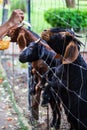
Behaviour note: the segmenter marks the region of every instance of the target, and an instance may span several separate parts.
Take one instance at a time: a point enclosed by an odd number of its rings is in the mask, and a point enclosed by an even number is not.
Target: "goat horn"
[[[21,22],[25,25],[28,25],[26,26],[31,27],[31,24],[29,22],[25,21]]]
[[[40,38],[36,40],[35,43],[36,43],[40,42],[41,38]]]
[[[20,27],[24,25],[27,25],[28,27],[32,27],[30,23],[26,21],[21,21],[23,22],[18,25],[18,27]]]

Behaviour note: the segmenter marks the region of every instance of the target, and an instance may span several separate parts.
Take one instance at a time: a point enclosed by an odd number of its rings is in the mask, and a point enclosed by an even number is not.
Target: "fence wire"
[[[50,8],[61,8],[65,9],[65,0],[48,0],[50,1],[44,0],[31,0],[31,7],[30,12],[31,10],[30,15],[31,19],[30,19],[32,27],[31,30],[32,30],[38,34],[40,35],[41,32],[45,29],[47,29],[51,27],[52,26],[48,24],[44,19],[44,12]],[[71,93],[78,98],[78,117],[75,116],[70,110],[71,105],[70,104],[70,100],[69,103],[69,107],[66,106],[62,101],[61,97],[56,93],[55,92],[55,90],[51,87],[52,94],[54,95],[54,92],[56,95],[61,101],[62,107],[63,105],[68,112],[69,113],[78,121],[78,129],[79,127],[79,123],[81,123],[83,127],[87,129],[87,125],[83,122],[80,120],[79,105],[79,100],[80,100],[85,103],[87,103],[87,100],[83,98],[82,98],[81,94],[82,92],[84,79],[83,76],[83,70],[87,71],[87,69],[83,67],[73,63],[71,64],[79,68],[79,70],[81,74],[81,83],[82,81],[81,86],[79,92],[79,94],[76,92],[69,89],[68,84],[69,74],[68,76],[69,72],[69,68],[67,72],[67,73],[66,77],[67,75],[67,86],[64,85],[62,81],[62,76],[61,79],[59,78],[58,77],[51,67],[52,63],[54,60],[53,56],[52,59],[50,63],[48,64],[46,63],[48,62],[46,62],[49,56],[49,53],[48,56],[47,56],[45,61],[43,62],[47,65],[49,70],[51,71],[53,76],[61,83],[64,88],[65,89],[66,89],[68,96],[69,98],[70,93]],[[44,119],[46,124],[47,122],[47,126],[45,130],[48,129],[46,130],[51,130],[51,128],[49,126],[52,116],[52,112],[50,107],[49,106],[46,108],[41,108],[40,103],[37,101],[39,105],[39,119],[40,121],[44,121]],[[40,126],[38,129],[37,126],[38,120],[36,123],[34,119],[33,120],[33,116],[31,113],[30,121],[32,126],[32,130],[34,129],[35,130],[43,130],[43,128],[40,129]],[[85,45],[82,49],[81,47],[81,51],[86,51],[86,49],[87,35],[85,31],[85,37],[80,38],[84,44]],[[66,23],[66,27],[67,29],[67,25],[72,28],[74,27],[71,27],[70,23],[67,22],[62,18],[56,15],[56,17],[60,19],[60,23],[61,21],[65,23]],[[32,79],[32,75],[28,75],[29,80],[28,80],[31,85]],[[53,95],[55,102],[54,110],[55,112],[56,108],[57,103],[55,98]],[[32,110],[32,103],[29,107],[30,113]],[[63,126],[59,129],[64,130],[62,129],[66,130],[70,128],[66,127],[68,128],[63,128]],[[42,78],[44,75],[39,74],[39,72],[37,72]],[[31,71],[31,66],[29,66],[29,71]],[[37,112],[35,109],[34,114],[37,114]],[[78,3],[78,6],[76,8],[80,9]],[[83,52],[83,56],[84,58],[84,54]],[[49,116],[49,112],[51,113]],[[83,34],[78,34],[81,35]],[[32,98],[34,98],[33,96]],[[63,116],[62,118],[64,118]],[[54,15],[55,17],[55,14]]]

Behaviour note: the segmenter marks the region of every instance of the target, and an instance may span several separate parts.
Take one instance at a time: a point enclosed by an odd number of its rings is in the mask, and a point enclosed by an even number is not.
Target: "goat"
[[[56,96],[54,92],[54,95],[51,91],[47,91],[47,89],[46,84],[45,86],[44,84],[46,80],[48,76],[44,78],[43,74],[44,75],[49,69],[47,65],[47,64],[44,63],[43,60],[40,59],[38,63],[38,61],[34,62],[33,61],[32,67],[33,65],[33,71],[34,75],[38,75],[39,78],[37,79],[39,80],[38,83],[35,88],[38,89],[39,87],[39,91],[44,90],[42,91],[43,93],[42,99],[41,106],[45,107],[43,106],[47,106],[48,102],[50,105],[52,110],[53,118],[50,124],[50,126],[55,128],[55,130],[58,130],[59,129],[61,116],[60,112],[61,110],[60,105],[60,101],[57,97],[58,100],[56,100]],[[43,95],[47,95],[47,97],[45,96]],[[37,70],[38,72],[36,72]],[[39,74],[37,73],[39,72]],[[42,75],[43,77],[41,77]],[[42,86],[44,85],[44,87]],[[41,85],[41,89],[40,87]]]
[[[47,47],[45,48],[41,43],[40,45],[35,42],[33,42],[33,41],[37,40],[37,39],[36,35],[32,33],[33,32],[27,30],[23,28],[17,28],[16,30],[14,29],[7,34],[11,37],[11,41],[19,43],[18,44],[20,49],[23,50],[25,46],[28,46],[27,49],[26,49],[21,53],[19,57],[19,61],[23,63],[28,62],[32,62],[32,66],[33,68],[32,72],[35,76],[36,74],[35,70],[36,72],[36,70],[39,71],[39,72],[41,75],[45,73],[47,69],[47,65],[45,63],[45,66],[43,60],[40,59],[43,57],[43,59],[46,59],[47,57],[47,61],[48,65],[49,63],[52,59],[52,57],[56,57],[55,55],[56,53],[50,50],[46,50],[50,47],[45,46]],[[34,86],[34,93],[36,93],[36,95],[35,96],[38,101],[38,104],[37,102],[33,104],[36,108],[36,105],[38,108],[40,93],[41,91],[39,86],[41,85],[41,78],[39,77],[36,79],[38,80],[36,85],[31,85]],[[53,107],[55,104],[55,102],[51,102],[50,100],[49,104],[50,103],[53,113],[53,119],[51,125],[52,126],[54,126],[55,122],[56,124],[56,128],[57,130],[57,126],[59,129],[60,121],[57,123],[56,123],[58,121],[56,121],[57,119],[55,118],[57,115],[58,114],[60,118],[60,111],[56,109],[58,108],[56,106],[55,111],[54,113]],[[58,63],[56,62],[58,61],[54,60],[51,65],[52,66],[54,66]],[[32,52],[33,46],[37,47],[35,49],[36,50]],[[47,56],[49,54],[47,53],[52,54],[48,56],[48,59]],[[31,41],[34,43],[30,43]],[[59,104],[57,106],[61,103],[59,101]],[[37,53],[39,52],[40,54]],[[38,92],[36,91],[39,90]],[[39,40],[38,42],[40,42]],[[40,53],[39,51],[40,49]],[[38,60],[39,58],[40,60]],[[44,68],[46,69],[43,69]]]
[[[51,85],[48,81],[47,83],[49,77],[51,81],[52,80],[51,77],[53,77],[51,73],[50,71],[50,73],[45,75],[45,77],[48,77],[46,81],[45,79],[46,82],[43,86],[42,90],[43,88],[42,99],[41,106],[44,106],[45,104],[45,106],[49,103],[51,102],[51,104],[50,104],[53,111],[53,118],[50,124],[52,128],[53,127],[56,129],[54,130],[58,130],[60,126],[61,113],[59,112],[61,112],[61,108],[60,103],[61,105],[61,101],[56,95],[56,94],[58,90],[57,88],[54,93],[51,89],[48,88],[51,88]],[[59,114],[56,114],[57,113]]]
[[[57,67],[54,68],[56,76],[53,75],[52,80],[48,82],[52,85],[48,88],[53,90],[58,89],[58,95],[61,100],[62,100],[65,111],[66,114],[69,122],[70,122],[72,129],[74,128],[76,130],[87,130],[87,112],[86,114],[87,108],[87,65],[80,53],[80,47],[82,43],[77,38],[76,40],[75,34],[70,30],[71,31],[67,31],[67,29],[51,28],[53,29],[44,30],[41,35],[42,37],[55,52],[61,55],[62,58],[61,59],[62,64]]]
[[[41,103],[40,102],[40,98],[42,87],[44,81],[43,77],[41,77],[45,72],[46,74],[46,72],[48,69],[47,63],[46,65],[43,61],[44,60],[39,59],[39,60],[32,62],[32,68],[31,72],[34,77],[34,80],[38,82],[37,83],[34,89],[36,94],[35,96],[37,101],[37,104]]]

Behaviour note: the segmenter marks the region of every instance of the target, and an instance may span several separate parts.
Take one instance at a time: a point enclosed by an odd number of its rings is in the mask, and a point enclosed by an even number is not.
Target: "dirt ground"
[[[15,130],[19,129],[18,121],[17,114],[12,107],[12,105],[9,98],[9,95],[4,92],[4,89],[2,85],[0,85],[0,130]]]
[[[28,123],[26,123],[24,122],[25,127],[20,127],[24,124],[20,124],[19,121],[18,113],[14,110],[13,106],[14,100],[13,102],[10,98],[10,93],[8,93],[6,89],[5,90],[1,82],[0,87],[0,121],[0,130],[44,130],[48,130],[47,127],[48,127],[47,122],[47,109],[40,106],[39,107],[39,120],[36,122],[31,116],[30,110],[27,108],[29,108],[28,99],[28,68],[21,68],[21,66],[19,65],[13,65],[16,63],[18,59],[18,57],[15,57],[14,60],[14,64],[13,63],[11,58],[6,57],[1,60],[1,64],[4,69],[5,72],[7,76],[5,77],[8,79],[9,83],[11,86],[12,93],[14,94],[14,98],[16,103],[20,109],[22,115],[23,114],[22,122],[23,121],[27,120],[25,121]],[[69,130],[70,126],[68,122],[67,121],[64,111],[62,109],[61,118],[61,125],[59,130]],[[86,61],[87,61],[87,54],[82,54]],[[49,115],[51,115],[51,111],[49,107]],[[25,124],[28,124],[30,127],[27,129],[26,127],[27,125]],[[51,116],[48,116],[50,117],[49,122],[50,124]],[[54,129],[49,128],[49,130],[54,130]]]

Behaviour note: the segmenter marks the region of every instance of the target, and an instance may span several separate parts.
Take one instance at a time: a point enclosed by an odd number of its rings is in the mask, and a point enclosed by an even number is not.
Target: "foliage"
[[[23,68],[28,68],[28,67],[27,63],[20,63],[22,69]]]
[[[26,1],[24,0],[11,0],[11,5],[10,3],[11,9],[12,12],[14,9],[19,9],[19,8],[25,12],[26,12]]]
[[[45,12],[44,15],[45,20],[50,24],[51,24],[51,26],[56,27],[67,28],[65,27],[72,28],[76,31],[78,31],[82,30],[87,27],[87,10],[82,10],[72,9],[68,9],[64,8],[66,9],[50,9]]]
[[[6,76],[3,72],[3,69],[1,65],[0,66],[0,83],[2,79],[3,80],[4,80]]]

